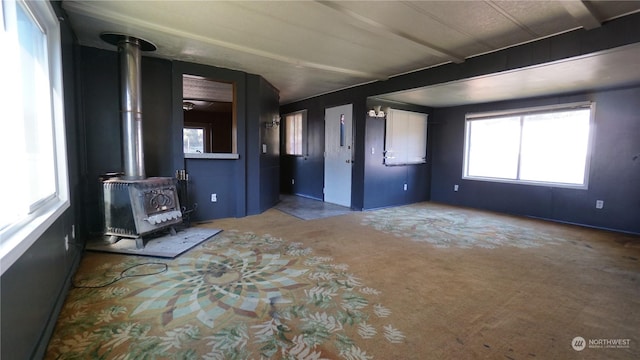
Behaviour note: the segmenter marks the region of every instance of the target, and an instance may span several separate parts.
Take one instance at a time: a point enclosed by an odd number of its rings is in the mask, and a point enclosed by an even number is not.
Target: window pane
[[[590,113],[589,109],[530,115],[524,117],[523,126],[521,163],[520,178],[524,180],[576,184],[583,184],[586,164],[589,134]]]
[[[520,117],[503,117],[505,118],[474,120],[468,122],[467,176],[500,178],[507,179],[517,179],[517,174],[520,134]]]
[[[54,194],[56,190],[53,144],[53,128],[50,87],[46,51],[46,40],[45,36],[33,19],[21,6],[17,6],[18,28],[18,37],[21,49],[20,55],[22,82],[22,92],[25,136],[23,144],[26,157],[24,166],[29,180],[27,194],[30,208],[35,203]]]
[[[285,133],[286,141],[285,150],[286,154],[295,155],[302,155],[302,113],[296,113],[298,114],[287,115],[285,118]]]
[[[13,182],[11,187],[0,189],[0,197],[5,205],[0,209],[0,255],[3,265],[0,272],[4,271],[23,254],[70,205],[69,195],[62,88],[62,75],[59,22],[49,2],[43,1],[14,1],[9,0],[1,2],[0,39],[3,65],[0,88],[4,105],[0,108],[0,146],[4,154],[11,154],[2,159],[3,168],[20,175],[20,181]]]
[[[204,128],[183,128],[183,153],[204,153]]]

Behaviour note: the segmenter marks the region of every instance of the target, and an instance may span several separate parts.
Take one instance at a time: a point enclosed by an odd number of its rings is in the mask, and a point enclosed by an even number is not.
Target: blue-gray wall
[[[334,93],[282,106],[280,110],[282,116],[295,111],[307,110],[307,156],[285,155],[283,141],[281,145],[281,173],[280,180],[282,192],[323,200],[324,174],[324,112],[326,108],[353,103],[354,158],[352,169],[352,186],[351,209],[361,210],[405,204],[429,200],[430,164],[398,166],[385,166],[383,162],[384,134],[384,121],[378,118],[370,118],[365,113],[375,105],[390,105],[382,102],[368,99],[368,96],[373,95],[371,87],[365,86]],[[430,114],[431,109],[423,106],[393,104],[395,108]],[[380,149],[373,154],[364,150],[372,147]],[[284,137],[284,126],[280,135]],[[407,183],[407,191],[403,190]]]
[[[204,221],[227,217],[239,217],[262,212],[278,202],[279,186],[279,169],[278,152],[279,132],[266,131],[262,123],[278,114],[278,91],[259,76],[238,71],[197,64],[148,57],[143,53],[141,71],[142,85],[143,132],[145,156],[145,165],[147,176],[174,176],[176,170],[186,169],[189,174],[189,204],[199,204],[192,216],[192,221]],[[84,100],[84,116],[86,123],[86,154],[88,166],[85,182],[86,188],[85,207],[89,209],[100,209],[100,177],[106,173],[122,171],[122,158],[120,128],[118,58],[118,52],[81,46],[82,61],[81,66]],[[236,91],[237,145],[239,160],[200,159],[184,159],[182,143],[183,114],[182,105],[182,74],[190,74],[234,83]],[[98,210],[88,215],[87,222],[92,233],[99,234],[102,230],[102,218]],[[262,143],[267,144],[268,154],[261,154]],[[218,201],[214,203],[210,201],[212,192],[217,194]]]
[[[187,170],[190,177],[190,202],[198,204],[192,220],[201,221],[227,217],[240,217],[260,213],[275,205],[279,197],[279,148],[274,145],[279,143],[279,133],[275,130],[267,130],[264,124],[278,114],[279,92],[260,76],[232,70],[184,62],[174,62],[173,71],[174,112],[173,117],[173,151],[174,163]],[[237,151],[240,158],[235,160],[207,159],[183,159],[182,140],[183,119],[182,114],[182,74],[198,75],[219,81],[231,82],[235,83],[235,96],[237,127]],[[210,202],[213,193],[217,194],[217,203]],[[262,144],[267,144],[267,154],[262,154]]]
[[[449,64],[288,104],[281,106],[280,113],[284,114],[306,109],[308,113],[309,133],[309,157],[282,156],[281,169],[281,191],[322,199],[324,135],[323,120],[325,108],[348,103],[354,103],[355,153],[352,181],[352,209],[369,209],[429,200],[538,217],[630,232],[640,233],[640,196],[637,183],[640,160],[632,161],[632,157],[640,153],[638,128],[640,121],[636,114],[640,113],[637,88],[593,91],[569,95],[550,94],[546,98],[440,109],[413,109],[429,114],[427,164],[395,167],[382,166],[382,154],[371,155],[366,149],[382,147],[384,139],[384,121],[366,116],[366,110],[376,105],[375,96],[382,94],[531,66],[640,42],[640,14],[635,14],[605,23],[601,27],[587,31],[579,30],[496,52],[468,59],[463,64]],[[596,100],[596,140],[590,174],[589,191],[517,185],[461,181],[464,122],[464,112],[491,110],[553,104],[581,100]],[[595,211],[595,199],[605,200],[605,210]],[[461,186],[459,193],[452,192],[454,183]],[[408,191],[403,191],[403,183],[408,183]]]
[[[249,87],[258,89],[257,96],[250,96],[247,109],[249,118],[259,120],[250,122],[247,138],[247,166],[252,172],[247,175],[247,215],[258,214],[272,207],[279,201],[280,151],[280,136],[279,127],[269,126],[279,115],[279,98],[278,91],[262,77],[251,75],[249,79]]]
[[[433,116],[439,121],[430,129],[433,133],[431,143],[434,155],[431,194],[432,201],[542,218],[630,232],[640,233],[640,159],[633,160],[640,150],[640,86],[621,89],[507,102],[436,109]],[[462,180],[465,114],[469,112],[494,111],[575,102],[587,100],[595,102],[595,136],[592,150],[588,190],[573,189],[467,180]],[[605,200],[605,207],[600,210],[595,208],[595,200]],[[459,185],[459,192],[453,192],[454,183]]]
[[[41,358],[45,352],[48,341],[55,325],[56,317],[64,301],[71,277],[79,261],[85,237],[86,229],[83,219],[81,175],[85,170],[83,163],[83,127],[77,114],[80,106],[78,91],[79,86],[77,68],[79,54],[74,38],[74,34],[66,21],[61,21],[61,28],[64,98],[71,207],[10,267],[6,270],[0,279],[0,304],[1,328],[0,359],[20,359]],[[65,17],[57,2],[53,6],[60,17]],[[69,238],[72,244],[67,251],[65,247],[65,237]],[[76,239],[72,240],[72,229],[75,225]]]

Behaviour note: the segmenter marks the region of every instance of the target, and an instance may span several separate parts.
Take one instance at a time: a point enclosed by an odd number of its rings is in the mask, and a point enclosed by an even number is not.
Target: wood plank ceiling
[[[63,5],[82,45],[114,50],[112,46],[100,41],[99,34],[103,32],[125,33],[145,39],[157,45],[159,50],[148,55],[234,69],[261,75],[280,90],[281,104],[452,62],[460,63],[469,58],[581,28],[592,29],[609,20],[640,11],[640,1],[309,1],[64,1]]]

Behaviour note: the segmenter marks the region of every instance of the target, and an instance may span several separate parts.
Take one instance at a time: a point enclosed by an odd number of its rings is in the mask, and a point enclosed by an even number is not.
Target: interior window
[[[467,114],[464,168],[463,178],[576,187],[586,188],[588,175],[590,138],[593,104],[589,103],[580,103],[547,108],[523,109],[497,114]]]
[[[199,76],[184,74],[183,79],[183,113],[184,117],[183,142],[184,153],[190,154],[205,153],[237,153],[236,123],[234,87],[234,83],[221,82]]]

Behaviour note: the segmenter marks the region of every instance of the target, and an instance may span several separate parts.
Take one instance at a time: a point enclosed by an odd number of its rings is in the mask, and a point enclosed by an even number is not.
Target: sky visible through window
[[[511,180],[536,183],[550,183],[574,185],[586,185],[586,173],[588,160],[591,108],[579,108],[520,115],[488,118],[467,119],[466,166],[464,177]]]

